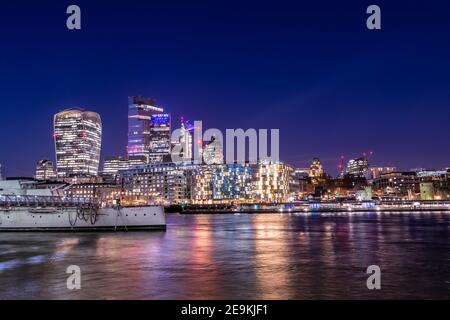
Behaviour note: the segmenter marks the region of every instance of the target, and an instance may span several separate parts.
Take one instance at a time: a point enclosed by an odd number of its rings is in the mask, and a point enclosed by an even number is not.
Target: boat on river
[[[166,226],[165,212],[163,206],[141,206],[127,207],[121,206],[120,202],[108,206],[99,204],[89,199],[66,197],[56,190],[49,188],[39,188],[36,182],[16,180],[0,180],[0,232],[5,231],[116,231],[143,230],[164,230]]]

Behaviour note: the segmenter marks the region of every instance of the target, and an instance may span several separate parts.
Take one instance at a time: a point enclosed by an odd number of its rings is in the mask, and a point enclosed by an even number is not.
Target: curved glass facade
[[[62,178],[76,176],[96,176],[98,173],[101,147],[102,125],[100,115],[94,112],[71,109],[59,113],[54,116],[54,133],[58,178]]]

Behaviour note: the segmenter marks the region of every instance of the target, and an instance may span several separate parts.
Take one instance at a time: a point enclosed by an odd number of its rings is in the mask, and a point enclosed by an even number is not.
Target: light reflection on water
[[[450,213],[423,213],[419,214],[375,213],[356,214],[352,213],[326,216],[297,214],[211,215],[169,215],[167,232],[92,233],[0,233],[0,299],[215,299],[332,299],[435,298],[450,298]],[[382,291],[371,291],[366,288],[366,267],[373,264],[380,265],[382,272]],[[81,266],[82,290],[69,292],[66,287],[66,268],[73,264]]]

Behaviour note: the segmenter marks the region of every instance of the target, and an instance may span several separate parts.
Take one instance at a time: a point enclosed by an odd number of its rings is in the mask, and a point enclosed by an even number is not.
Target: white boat
[[[54,195],[56,191],[49,188],[38,189],[35,182],[15,180],[2,180],[0,184],[0,231],[84,231],[107,230],[121,231],[136,230],[164,230],[166,226],[164,207],[158,206],[122,207],[118,205],[107,207],[101,207],[90,201],[80,198],[68,198],[58,194]]]

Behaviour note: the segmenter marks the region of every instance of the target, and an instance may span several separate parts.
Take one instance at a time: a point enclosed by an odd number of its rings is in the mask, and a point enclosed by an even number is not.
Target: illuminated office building
[[[38,180],[52,180],[56,179],[56,176],[53,165],[53,162],[49,160],[41,160],[37,162],[35,175],[35,179]]]
[[[170,115],[164,113],[163,108],[157,107],[154,99],[137,96],[129,97],[128,124],[128,138],[127,153],[129,159],[142,159],[148,162],[158,162],[162,161],[163,156],[169,154],[170,150]]]
[[[346,173],[352,176],[357,177],[361,177],[359,178],[365,177],[369,169],[368,164],[368,160],[364,157],[354,159],[350,159],[347,164],[346,171]]]
[[[148,163],[161,163],[166,156],[170,155],[171,147],[171,119],[170,114],[158,114],[156,115],[152,115],[150,121],[150,141],[148,157]]]
[[[76,176],[96,176],[98,173],[101,147],[102,127],[100,115],[94,112],[73,109],[69,109],[59,113],[54,116],[54,135],[57,166],[57,174],[58,178],[64,178]]]
[[[142,159],[126,159],[122,157],[118,156],[119,157],[109,157],[105,159],[103,166],[102,176],[109,182],[113,182],[117,181],[117,178],[120,171],[128,170],[134,167],[134,166],[146,164]]]

